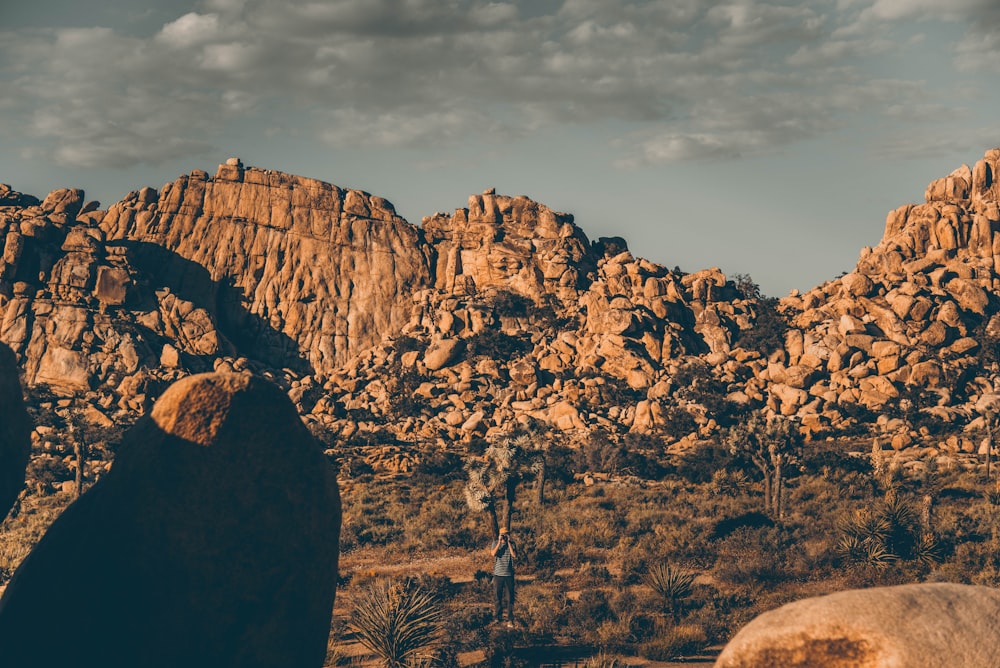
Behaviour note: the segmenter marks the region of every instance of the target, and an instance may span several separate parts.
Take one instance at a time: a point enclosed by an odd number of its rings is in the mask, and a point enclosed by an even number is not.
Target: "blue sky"
[[[623,235],[635,254],[687,272],[718,265],[728,274],[749,272],[771,296],[810,288],[854,266],[861,248],[879,242],[888,210],[921,199],[926,183],[1000,145],[1000,4],[994,0],[730,0],[484,2],[477,0],[46,0],[28,3],[0,2],[0,181],[39,197],[55,187],[81,187],[105,206],[144,185],[158,186],[196,168],[211,171],[229,156],[239,156],[247,164],[305,175],[383,195],[409,220],[464,205],[468,194],[492,187],[505,194],[524,194],[571,214],[590,237]]]

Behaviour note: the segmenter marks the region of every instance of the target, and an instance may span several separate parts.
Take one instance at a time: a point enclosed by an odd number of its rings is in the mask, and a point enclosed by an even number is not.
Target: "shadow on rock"
[[[19,379],[19,371],[14,353],[4,344],[0,342],[0,522],[4,518],[16,500],[24,484],[24,477],[30,454],[30,421],[25,408]]]
[[[179,297],[209,311],[213,316],[221,333],[233,344],[239,354],[277,368],[289,368],[301,374],[310,374],[314,371],[304,358],[300,347],[294,339],[275,329],[266,321],[246,308],[243,291],[231,283],[231,279],[213,280],[205,267],[155,243],[135,241],[108,242],[126,247],[130,261],[156,286],[167,287]]]
[[[0,602],[0,651],[5,665],[68,666],[227,667],[322,666],[336,588],[340,508],[336,476],[285,395],[268,381],[239,374],[204,374],[183,379],[169,388],[146,417],[127,434],[111,472],[64,512],[18,570]]]

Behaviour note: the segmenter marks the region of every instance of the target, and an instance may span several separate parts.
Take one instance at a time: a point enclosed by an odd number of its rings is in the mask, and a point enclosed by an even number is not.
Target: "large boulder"
[[[337,579],[340,503],[335,474],[282,390],[267,381],[245,375],[217,373],[187,377],[166,390],[149,415],[127,433],[111,472],[64,512],[17,571],[0,602],[0,643],[5,665],[278,667],[323,665]]]
[[[0,342],[0,521],[5,516],[17,498],[24,484],[24,476],[30,453],[30,434],[29,419],[24,405],[19,378],[19,372],[16,360],[10,349]]]
[[[996,665],[1000,650],[1000,592],[992,588],[944,583],[927,583],[860,590],[853,590],[797,601],[758,616],[739,632],[724,649],[715,664],[717,668],[899,668],[914,666],[925,668],[979,668]]]

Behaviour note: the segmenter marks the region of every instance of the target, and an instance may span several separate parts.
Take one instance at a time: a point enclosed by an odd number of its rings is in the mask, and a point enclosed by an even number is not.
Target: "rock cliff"
[[[748,410],[763,410],[794,417],[811,437],[873,431],[898,450],[919,444],[959,454],[975,452],[982,420],[976,405],[995,393],[1000,312],[1000,212],[995,174],[1000,164],[1000,148],[928,186],[925,203],[891,211],[881,243],[863,251],[855,270],[804,293],[764,300],[744,278],[734,282],[716,268],[687,273],[635,257],[621,238],[588,239],[571,217],[529,199],[483,192],[452,213],[429,216],[417,228],[398,216],[389,202],[375,195],[229,161],[212,176],[198,169],[157,190],[143,188],[103,211],[76,189],[55,191],[42,200],[0,188],[0,231],[5,244],[0,269],[0,337],[17,353],[29,386],[46,385],[111,417],[144,412],[167,383],[192,372],[249,369],[272,376],[287,392],[308,424],[348,442],[378,445],[373,462],[405,470],[421,448],[492,436],[520,425],[539,423],[578,439],[599,431],[615,439],[646,435],[681,451],[713,436]]]
[[[164,186],[160,193],[148,188],[133,193],[109,209],[100,226],[110,239],[134,241],[165,249],[190,262],[162,268],[167,281],[182,284],[191,280],[189,273],[207,270],[212,285],[233,288],[199,295],[203,300],[214,303],[223,326],[245,353],[279,367],[288,365],[325,374],[380,340],[385,333],[398,330],[408,317],[410,291],[431,283],[429,250],[419,230],[400,218],[387,200],[357,190],[345,190],[319,181],[256,168],[244,168],[239,159],[220,166],[214,178],[199,170]]]

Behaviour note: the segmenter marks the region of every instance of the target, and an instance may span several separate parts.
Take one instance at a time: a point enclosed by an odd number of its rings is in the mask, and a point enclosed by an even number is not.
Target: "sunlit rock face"
[[[387,333],[398,330],[409,316],[411,291],[431,284],[430,251],[419,230],[398,216],[388,200],[360,191],[343,189],[320,181],[263,169],[245,168],[236,158],[220,166],[214,178],[199,170],[166,185],[159,193],[146,187],[110,208],[100,225],[110,238],[141,242],[164,248],[191,262],[167,268],[173,284],[190,282],[187,273],[207,270],[214,291],[220,316],[249,354],[281,366],[300,356],[310,370],[327,373],[352,355],[372,346]]]
[[[1000,593],[989,587],[937,583],[854,590],[794,602],[757,616],[726,645],[715,665],[719,668],[900,668],[915,666],[926,668],[979,668],[996,664],[1000,650]]]

